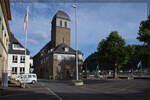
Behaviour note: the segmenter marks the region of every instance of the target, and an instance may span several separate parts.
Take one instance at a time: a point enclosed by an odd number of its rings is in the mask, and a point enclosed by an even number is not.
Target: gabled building
[[[8,21],[11,20],[11,16],[10,5],[9,0],[0,0],[0,82],[2,79],[2,73],[6,73],[7,71],[7,65],[8,53],[9,37],[10,31]]]
[[[25,49],[21,43],[15,38],[13,34],[11,34],[10,37],[10,41],[8,55],[8,76],[14,76],[26,73],[30,73],[30,64],[31,66],[30,52],[27,50],[26,49],[27,53],[25,58]]]
[[[51,41],[46,44],[33,58],[34,72],[37,73],[38,77],[42,78],[53,79],[68,79],[75,78],[76,74],[76,63],[75,59],[76,55],[76,50],[70,47],[70,17],[64,12],[60,10],[55,14],[55,15],[52,20],[51,24]],[[81,72],[83,60],[82,58],[83,54],[79,51],[78,50],[79,66],[79,72]]]

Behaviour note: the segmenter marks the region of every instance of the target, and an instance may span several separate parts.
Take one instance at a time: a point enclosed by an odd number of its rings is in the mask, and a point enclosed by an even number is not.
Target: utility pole
[[[77,41],[78,43],[77,38],[77,7],[75,5],[71,5],[73,6],[71,7],[75,9],[75,38],[76,52],[76,80],[78,80],[78,45]]]

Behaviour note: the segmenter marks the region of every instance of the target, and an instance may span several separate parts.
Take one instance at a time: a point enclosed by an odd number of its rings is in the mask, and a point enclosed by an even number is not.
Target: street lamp
[[[75,9],[75,39],[76,53],[76,80],[78,80],[78,49],[77,36],[77,13],[76,15],[77,11],[77,9],[76,11],[77,7],[75,5],[71,5],[73,6],[71,7]]]

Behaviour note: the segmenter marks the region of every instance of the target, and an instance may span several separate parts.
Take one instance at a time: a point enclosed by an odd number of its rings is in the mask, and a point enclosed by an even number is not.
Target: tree
[[[137,38],[138,40],[147,44],[148,45],[150,45],[150,14],[148,18],[148,19],[144,21],[143,20],[140,24],[138,35],[139,35]]]
[[[117,31],[112,31],[114,32],[111,32],[109,36],[105,39],[102,40],[98,45],[97,52],[98,50],[98,55],[97,57],[98,63],[100,66],[104,64],[108,64],[113,65],[114,69],[114,77],[115,79],[118,78],[117,74],[118,68],[122,66],[124,64],[126,64],[129,58],[129,55],[134,53],[134,47],[130,45],[126,46],[125,44],[125,40],[120,36],[119,36]]]
[[[141,22],[140,25],[137,39],[140,41],[145,43],[142,47],[141,49],[140,47],[140,50],[138,52],[140,56],[140,57],[142,60],[144,66],[149,66],[150,64],[149,59],[150,61],[150,14],[148,18],[148,19],[144,21]]]
[[[97,64],[98,66],[97,61],[97,52],[93,52],[95,53],[90,54],[85,60],[83,64],[83,69],[87,71],[88,70],[91,72],[95,70],[96,70]]]

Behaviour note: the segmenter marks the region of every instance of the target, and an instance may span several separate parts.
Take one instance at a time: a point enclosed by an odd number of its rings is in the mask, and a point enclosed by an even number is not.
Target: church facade
[[[75,61],[76,55],[76,50],[70,47],[70,17],[64,12],[60,10],[59,10],[55,15],[52,20],[51,24],[51,41],[46,44],[33,58],[34,66],[34,71],[37,75],[39,78],[56,79],[74,79],[76,75],[76,59]],[[79,73],[81,72],[83,61],[83,57],[82,59],[83,54],[79,51],[78,50],[78,54],[79,68]]]

